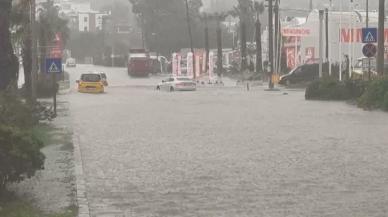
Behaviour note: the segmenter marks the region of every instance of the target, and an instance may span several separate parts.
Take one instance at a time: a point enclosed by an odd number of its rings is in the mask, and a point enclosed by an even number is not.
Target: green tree
[[[233,17],[238,17],[240,22],[239,26],[240,28],[240,32],[241,66],[241,70],[245,70],[246,69],[248,65],[247,60],[247,55],[248,53],[247,48],[247,44],[248,36],[252,36],[255,35],[255,28],[251,28],[255,25],[255,21],[257,12],[254,3],[253,5],[251,0],[237,0],[238,4],[230,11],[230,15],[235,16]],[[252,43],[253,41],[253,36],[251,39]]]
[[[133,12],[137,15],[137,21],[139,26],[142,30],[147,49],[158,50],[160,53],[169,54],[180,49],[189,47],[189,43],[187,29],[185,4],[183,0],[167,0],[163,1],[157,0],[129,0],[132,5]],[[194,39],[201,39],[201,41],[197,40],[194,40],[194,47],[201,47],[202,38],[202,26],[200,20],[200,15],[199,11],[202,6],[202,0],[191,0],[189,3],[189,11],[191,19],[192,29]]]
[[[11,41],[10,32],[10,20],[12,4],[12,0],[2,0],[0,3],[0,91],[5,89],[9,87],[13,83],[14,86],[16,86],[16,82],[18,70],[18,62],[17,58],[14,54],[14,50],[13,50]]]
[[[42,8],[38,12],[38,22],[37,26],[38,30],[38,39],[40,47],[40,55],[44,57],[48,53],[50,46],[52,46],[53,41],[55,38],[56,34],[60,34],[62,38],[64,45],[69,38],[70,31],[67,25],[67,20],[60,17],[58,8],[54,4],[53,0],[48,0],[42,4]]]

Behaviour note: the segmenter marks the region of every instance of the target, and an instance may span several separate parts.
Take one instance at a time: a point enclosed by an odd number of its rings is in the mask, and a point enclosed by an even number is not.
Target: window
[[[88,82],[97,82],[101,81],[101,78],[99,74],[83,74],[81,77],[81,81]]]
[[[88,29],[85,25],[84,30],[86,33],[88,30]]]
[[[86,17],[84,17],[84,22],[88,22],[88,18]]]

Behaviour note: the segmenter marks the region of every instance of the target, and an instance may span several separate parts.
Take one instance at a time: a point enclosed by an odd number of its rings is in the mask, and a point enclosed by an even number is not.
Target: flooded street
[[[112,86],[107,88],[107,93],[99,95],[81,94],[73,90],[68,97],[74,134],[78,137],[82,158],[87,197],[92,217],[136,216],[152,217],[157,216],[207,217],[212,216],[268,216],[273,217],[296,216],[320,217],[324,216],[361,217],[368,216],[379,217],[388,215],[388,115],[382,112],[368,112],[341,102],[304,101],[304,91],[283,90],[279,92],[266,92],[263,87],[258,87],[249,92],[240,87],[200,88],[195,92],[159,92],[154,90],[156,84],[162,78],[130,79],[124,69],[107,70],[96,68],[105,71]],[[82,66],[71,71],[71,80],[75,81],[86,66]]]

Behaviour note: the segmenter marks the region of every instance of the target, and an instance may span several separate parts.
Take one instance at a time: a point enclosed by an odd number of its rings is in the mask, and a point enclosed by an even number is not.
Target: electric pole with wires
[[[188,31],[190,42],[191,53],[193,54],[193,78],[196,79],[196,61],[193,44],[193,39],[192,34],[190,17],[189,10],[189,5],[188,0],[185,0],[186,8],[186,17],[187,21]]]
[[[379,6],[378,25],[378,46],[377,67],[377,71],[380,75],[384,75],[384,40],[385,40],[384,36],[384,32],[385,14],[385,0],[379,0]]]

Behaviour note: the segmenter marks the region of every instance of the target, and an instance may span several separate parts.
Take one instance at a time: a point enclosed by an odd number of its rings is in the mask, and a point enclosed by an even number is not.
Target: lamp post
[[[268,65],[269,73],[269,89],[273,89],[274,88],[273,75],[274,66],[273,59],[274,58],[273,53],[273,4],[272,0],[269,0],[268,3],[268,32],[269,42],[268,40],[269,45],[269,49],[268,53],[269,57]]]
[[[37,81],[36,83],[37,77],[37,40],[36,21],[36,4],[35,0],[31,0],[30,5],[30,25],[31,31],[32,51],[32,56],[31,79],[31,96],[32,102],[36,102],[36,99],[37,95],[36,91]]]
[[[194,80],[196,77],[196,67],[195,58],[196,60],[193,46],[193,40],[192,36],[191,25],[189,11],[189,7],[188,0],[185,0],[186,8],[186,15],[188,30],[188,32],[190,40],[190,44],[191,52],[192,52],[194,57],[193,58],[193,74]]]

